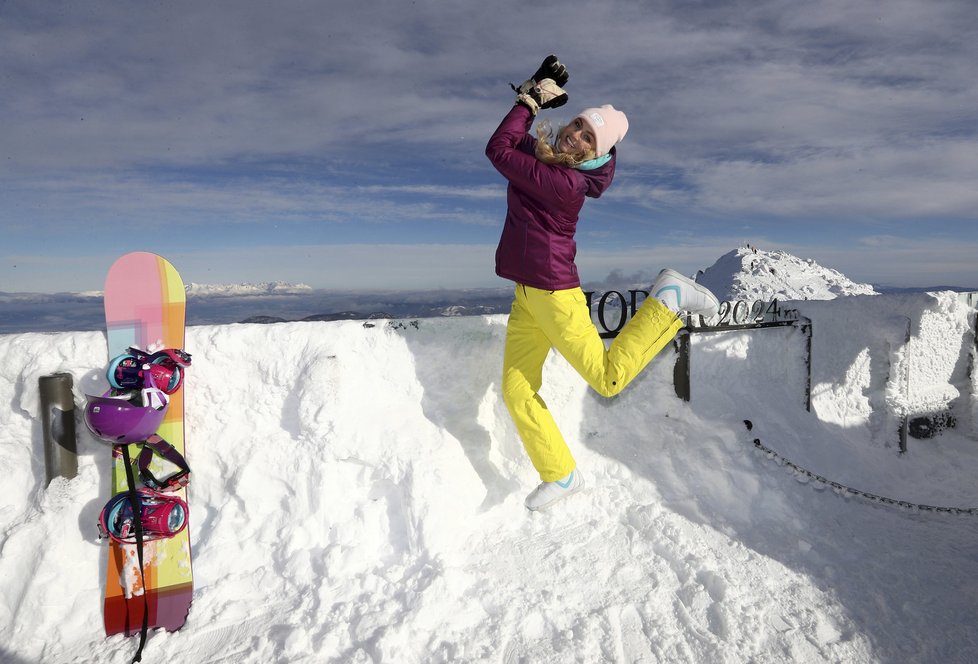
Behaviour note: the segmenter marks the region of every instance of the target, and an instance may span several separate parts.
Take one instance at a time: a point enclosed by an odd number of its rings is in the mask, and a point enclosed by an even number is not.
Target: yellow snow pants
[[[580,288],[548,291],[517,285],[506,334],[502,388],[503,399],[520,435],[527,453],[543,481],[550,482],[563,478],[576,468],[576,462],[539,392],[542,384],[542,368],[551,348],[555,348],[599,395],[611,397],[624,389],[661,349],[673,339],[684,324],[679,317],[654,298],[648,297],[607,349],[591,319],[584,294]]]

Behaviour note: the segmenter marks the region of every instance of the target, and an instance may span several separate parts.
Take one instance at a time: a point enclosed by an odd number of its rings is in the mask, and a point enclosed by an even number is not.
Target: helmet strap
[[[153,434],[143,443],[143,447],[138,458],[138,463],[140,476],[146,486],[157,491],[173,491],[188,485],[191,470],[184,457],[178,452],[174,446],[157,434]],[[154,454],[158,455],[178,468],[176,472],[161,479],[156,477],[150,469]]]
[[[132,662],[140,662],[148,631],[149,621],[149,613],[148,594],[145,590],[145,579],[143,563],[143,533],[141,501],[137,492],[128,445],[122,445],[122,453],[128,486],[129,499],[133,517],[133,524],[135,533],[137,558],[142,585],[144,590],[143,595],[143,617],[138,648]]]

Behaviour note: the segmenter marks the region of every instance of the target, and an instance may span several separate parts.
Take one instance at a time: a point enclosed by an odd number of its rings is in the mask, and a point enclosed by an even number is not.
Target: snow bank
[[[752,450],[754,436],[805,467],[853,487],[919,503],[978,506],[974,406],[972,311],[951,295],[896,298],[880,296],[796,303],[812,322],[812,414],[804,411],[805,338],[796,328],[694,335],[692,353],[692,400],[678,400],[671,381],[675,356],[667,349],[623,395],[607,401],[593,394],[559,356],[546,366],[544,396],[573,448],[589,488],[546,514],[530,514],[521,502],[537,481],[500,399],[497,383],[507,317],[193,327],[186,343],[195,360],[186,385],[195,596],[187,624],[180,632],[151,634],[143,661],[326,662],[871,661],[966,662],[978,657],[973,627],[978,616],[978,518],[890,509],[807,486]],[[101,633],[101,593],[107,549],[95,541],[97,513],[109,496],[109,450],[80,427],[79,475],[45,487],[37,390],[39,376],[65,370],[75,377],[77,404],[85,391],[98,391],[106,353],[102,333],[0,335],[0,448],[0,465],[5,471],[0,520],[0,661],[129,661],[136,642]],[[936,402],[958,414],[957,425],[898,454],[887,420]]]
[[[790,302],[813,321],[813,405],[821,420],[847,428],[864,426],[872,440],[885,445],[891,444],[901,436],[899,428],[911,420],[928,417],[950,424],[960,418],[963,430],[975,432],[975,422],[971,415],[975,392],[970,383],[971,368],[974,363],[974,309],[955,293],[944,293],[900,296],[853,297],[827,302]]]

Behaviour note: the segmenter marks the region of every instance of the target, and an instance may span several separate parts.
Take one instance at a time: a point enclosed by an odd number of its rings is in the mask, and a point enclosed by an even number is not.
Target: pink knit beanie
[[[576,117],[582,118],[590,127],[596,138],[596,149],[598,157],[607,154],[613,146],[623,139],[628,129],[628,121],[624,113],[616,109],[611,105],[606,104],[598,108],[587,108]]]

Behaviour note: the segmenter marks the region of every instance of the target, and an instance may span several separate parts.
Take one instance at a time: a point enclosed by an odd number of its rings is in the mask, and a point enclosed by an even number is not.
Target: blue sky
[[[978,288],[978,76],[978,16],[972,0],[651,2],[635,0],[476,3],[423,0],[412,2],[36,2],[9,0],[0,4],[0,291],[69,291],[98,289],[113,257],[130,250],[153,250],[170,258],[188,282],[223,283],[283,280],[325,288],[450,288],[506,285],[493,274],[493,254],[505,211],[504,182],[483,157],[485,142],[513,101],[509,83],[520,83],[552,51],[570,68],[569,105],[543,114],[559,125],[587,106],[611,103],[629,114],[630,132],[620,147],[618,175],[605,197],[586,205],[578,229],[578,263],[584,280],[601,281],[611,272],[652,275],[667,264],[690,274],[745,242],[810,258],[860,281],[897,286],[958,285]]]

